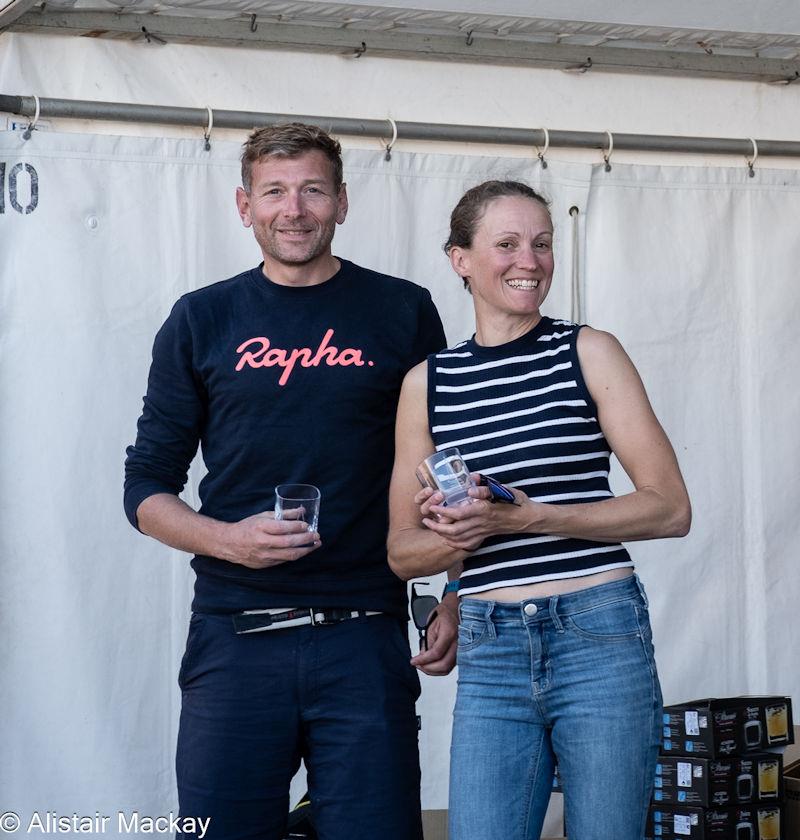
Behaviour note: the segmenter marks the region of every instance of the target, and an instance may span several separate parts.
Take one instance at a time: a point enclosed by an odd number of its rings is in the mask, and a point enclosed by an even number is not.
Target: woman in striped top
[[[391,490],[390,564],[405,579],[447,571],[451,579],[460,577],[459,678],[451,751],[450,840],[539,837],[557,761],[565,797],[565,817],[570,840],[641,840],[659,740],[661,703],[645,595],[623,541],[686,535],[692,514],[674,451],[652,410],[638,374],[617,340],[610,334],[540,315],[540,307],[550,288],[554,266],[552,222],[546,201],[524,183],[489,181],[467,192],[453,211],[446,253],[474,299],[477,329],[473,338],[429,358],[406,376],[398,409],[396,458]],[[414,468],[434,450],[458,447],[470,469],[502,482],[513,492],[515,504],[494,504],[486,486],[470,489],[471,503],[446,508],[441,494],[417,487]],[[616,455],[636,489],[615,499],[607,483],[611,451]]]

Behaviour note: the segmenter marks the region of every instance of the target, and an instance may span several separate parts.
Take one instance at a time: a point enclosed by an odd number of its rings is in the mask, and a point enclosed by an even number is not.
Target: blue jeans
[[[538,840],[552,787],[556,760],[564,794],[566,830],[570,840],[642,840],[658,750],[662,700],[655,663],[645,594],[637,577],[633,576],[569,594],[508,604],[471,598],[461,599],[458,653],[459,675],[451,751],[450,808],[450,840]]]
[[[421,840],[420,777],[415,703],[420,689],[417,673],[409,663],[410,653],[405,622],[388,615],[362,617],[327,626],[305,626],[236,636],[230,615],[193,614],[179,679],[182,701],[176,765],[181,817],[212,818],[204,840],[278,840],[283,837],[288,813],[290,781],[304,758],[313,815],[320,840],[348,840],[378,836],[385,840]]]

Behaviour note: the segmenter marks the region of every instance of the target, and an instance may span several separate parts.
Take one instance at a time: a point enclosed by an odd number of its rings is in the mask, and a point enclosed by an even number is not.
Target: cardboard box
[[[645,833],[645,840],[700,840],[705,840],[705,826],[703,809],[693,806],[671,806],[651,805],[649,810]]]
[[[787,840],[793,840],[800,837],[800,758],[785,768],[784,774],[785,792],[785,811],[786,833]]]
[[[796,840],[793,835],[786,833],[782,806],[777,803],[773,805],[761,805],[748,807],[716,808],[703,809],[698,807],[675,805],[671,806],[651,805],[644,840]]]
[[[704,759],[686,756],[660,756],[657,764],[653,801],[658,804],[683,804],[701,807],[722,807],[759,802],[777,802],[783,800],[783,765],[781,755],[773,753],[759,753],[747,756],[718,759]]]
[[[700,700],[664,707],[661,754],[670,755],[691,755],[704,758],[721,758],[772,749],[794,743],[791,698],[771,695],[771,697],[743,697]]]

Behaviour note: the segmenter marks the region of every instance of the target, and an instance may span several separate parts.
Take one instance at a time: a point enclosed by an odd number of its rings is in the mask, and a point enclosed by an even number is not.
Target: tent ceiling
[[[36,4],[37,0],[0,0],[0,31],[30,8]]]
[[[148,19],[147,29],[161,38],[210,42],[240,42],[256,47],[270,33],[263,46],[318,49],[341,50],[344,44],[365,42],[374,54],[427,54],[423,57],[502,62],[504,48],[508,63],[534,63],[576,70],[591,57],[590,66],[603,69],[735,76],[775,81],[800,76],[800,4],[783,0],[770,3],[734,4],[721,0],[699,4],[682,0],[668,5],[621,0],[610,10],[584,0],[546,0],[536,5],[537,17],[531,16],[529,3],[518,0],[456,2],[452,0],[417,0],[415,9],[402,2],[281,2],[273,0],[48,0],[44,9],[27,11],[11,27],[19,30],[58,29],[96,37],[141,37],[141,20]],[[738,75],[720,60],[742,58]],[[29,0],[16,0],[20,6],[29,5]],[[729,68],[715,74],[714,66]],[[469,49],[452,49],[461,44]]]

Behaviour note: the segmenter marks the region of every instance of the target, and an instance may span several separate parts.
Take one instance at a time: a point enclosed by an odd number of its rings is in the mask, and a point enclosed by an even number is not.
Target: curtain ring
[[[549,148],[550,139],[548,130],[545,126],[540,129],[544,134],[545,139],[544,148],[540,151],[537,145],[536,147],[537,155],[543,169],[547,169],[548,165],[545,156]]]
[[[384,142],[385,153],[384,157],[385,161],[390,161],[392,148],[396,141],[398,136],[398,131],[396,123],[391,117],[387,118],[392,128],[392,139],[387,143]]]
[[[746,157],[746,163],[749,170],[749,177],[755,177],[754,166],[758,157],[758,148],[756,140],[753,138],[749,138],[750,141],[753,147],[753,156],[751,160]]]
[[[605,163],[604,170],[609,173],[612,169],[610,162],[610,159],[613,152],[614,146],[613,134],[610,131],[606,130],[606,135],[608,136],[609,142],[608,150],[603,152],[603,158]]]
[[[40,100],[37,95],[33,94],[33,98],[35,103],[35,112],[32,120],[28,125],[23,134],[23,139],[27,141],[31,139],[32,133],[35,128],[40,116]]]
[[[209,106],[205,106],[208,114],[208,121],[207,126],[204,132],[204,138],[205,142],[204,147],[205,151],[210,151],[211,147],[210,138],[213,125],[213,109]]]

